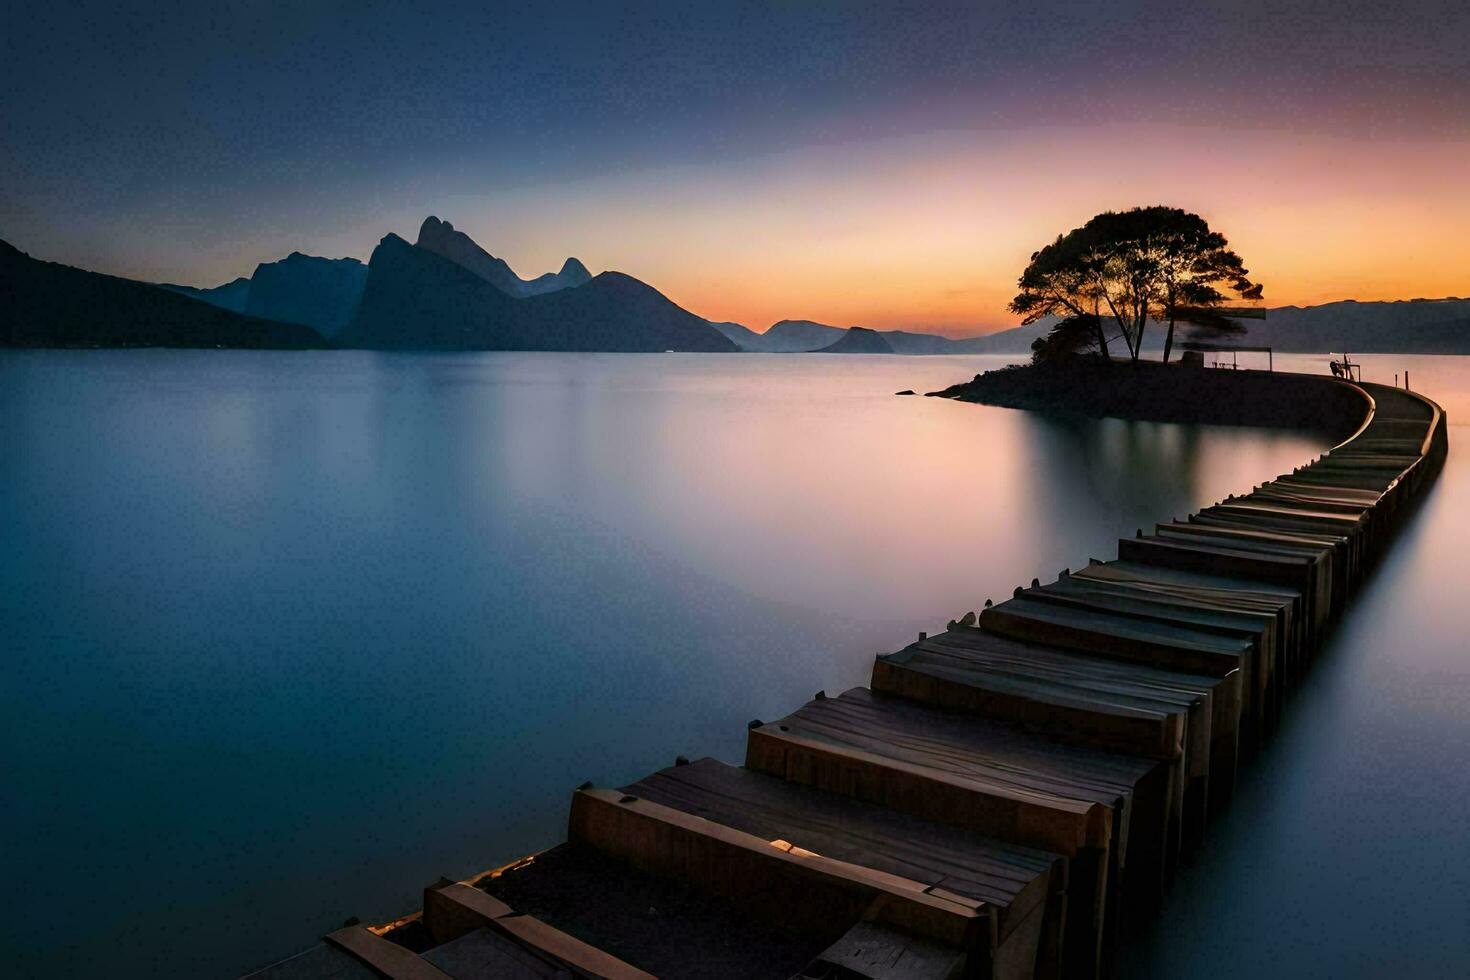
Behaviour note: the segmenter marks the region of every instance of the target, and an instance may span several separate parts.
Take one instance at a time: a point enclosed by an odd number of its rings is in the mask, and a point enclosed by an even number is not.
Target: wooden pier
[[[1208,842],[1210,826],[1271,736],[1323,641],[1447,452],[1446,418],[1434,402],[1403,389],[1319,378],[1360,395],[1363,419],[1353,436],[1315,460],[1247,493],[1120,541],[1118,558],[1062,571],[1051,584],[1033,583],[874,663],[870,687],[815,698],[780,720],[750,723],[745,765],[687,759],[619,790],[583,785],[572,796],[566,844],[465,882],[442,881],[425,890],[422,912],[384,927],[344,927],[310,950],[252,975],[259,980],[334,978],[648,977],[871,978],[1089,978],[1109,975],[1118,947],[1156,911],[1180,862]]]

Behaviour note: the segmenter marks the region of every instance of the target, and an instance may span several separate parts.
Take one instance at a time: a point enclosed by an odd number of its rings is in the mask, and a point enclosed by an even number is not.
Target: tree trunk
[[[1169,362],[1175,331],[1177,309],[1176,304],[1178,296],[1177,288],[1171,282],[1166,289],[1166,298],[1169,321],[1163,353],[1163,363],[1167,364]]]
[[[1103,296],[1115,321],[1118,325],[1125,344],[1131,355],[1133,355],[1133,344],[1129,329],[1111,296],[1104,292]]]
[[[1137,344],[1134,361],[1141,359],[1142,344],[1147,330],[1149,306],[1147,299],[1141,299],[1138,308],[1138,321]]]
[[[1105,364],[1110,364],[1111,359],[1104,325],[1095,302],[1093,312],[1093,321],[1095,326],[1100,354]]]

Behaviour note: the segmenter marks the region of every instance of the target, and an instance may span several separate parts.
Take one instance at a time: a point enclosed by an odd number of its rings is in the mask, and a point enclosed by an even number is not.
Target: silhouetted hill
[[[581,351],[734,351],[736,347],[702,319],[678,307],[652,287],[620,273],[606,272],[577,287],[516,299],[458,263],[390,234],[373,250],[367,283],[355,320],[339,338],[339,345],[378,349],[455,349]]]
[[[248,277],[240,277],[228,283],[216,287],[200,288],[168,283],[158,284],[163,288],[238,313],[243,313],[247,304],[251,281]]]
[[[888,345],[891,353],[919,355],[965,353],[972,340],[955,340],[940,335],[898,330],[874,330],[860,327],[846,328],[804,320],[783,320],[771,326],[764,334],[756,333],[739,324],[729,323],[713,325],[746,351],[782,353],[820,351],[835,345],[853,328],[878,334]],[[1029,353],[1029,339],[1024,349]]]
[[[626,274],[609,271],[597,276],[583,286],[530,297],[521,301],[539,337],[559,339],[559,346],[534,348],[585,351],[653,351],[734,352],[739,348],[701,318],[674,304],[654,288]]]
[[[367,282],[355,318],[337,339],[340,346],[379,349],[469,349],[488,348],[523,349],[526,338],[517,333],[512,298],[484,278],[454,261],[389,233],[375,249],[369,261]]]
[[[559,273],[548,273],[529,281],[522,280],[505,261],[490,254],[463,232],[455,230],[451,223],[429,215],[421,226],[416,245],[457,263],[494,285],[509,296],[521,298],[580,286],[590,281],[592,277],[584,265],[575,258],[568,258]]]
[[[430,215],[422,223],[416,243],[417,247],[451,260],[511,296],[519,295],[522,282],[505,261],[488,253],[465,234],[454,229],[453,225]]]
[[[1264,320],[1242,320],[1246,332],[1231,338],[1212,337],[1212,342],[1271,347],[1277,352],[1322,353],[1332,352],[1458,354],[1470,353],[1470,300],[1451,298],[1361,302],[1350,300],[1306,307],[1280,307],[1268,309]],[[979,353],[1029,354],[1032,341],[1050,330],[1051,320],[954,343],[958,352]],[[1157,351],[1163,347],[1166,325],[1151,321],[1145,337],[1144,349]],[[1190,329],[1182,325],[1177,342],[1190,338]],[[1109,322],[1110,334],[1117,332]]]
[[[258,265],[251,279],[245,313],[270,319],[309,325],[330,338],[340,333],[353,318],[367,279],[367,267],[355,258],[330,259],[293,252],[286,259]]]
[[[878,331],[895,353],[911,355],[948,354],[963,352],[957,347],[965,342],[938,335],[896,330],[890,331]]]
[[[766,352],[763,336],[738,323],[709,321],[710,325],[733,342],[743,351]]]
[[[765,334],[756,334],[737,324],[715,325],[745,350],[769,352],[794,352],[822,350],[836,344],[852,329],[860,329],[879,335],[891,349],[892,353],[920,355],[966,353],[971,340],[958,341],[940,335],[898,330],[873,330],[859,327],[845,328],[803,320],[784,320],[774,324]],[[725,326],[736,327],[750,335],[745,337]],[[1025,350],[1029,352],[1029,339]]]
[[[1470,300],[1456,299],[1379,302],[1344,301],[1308,307],[1282,307],[1269,310],[1265,322],[1249,321],[1247,334],[1239,343],[1263,345],[1285,352],[1433,353],[1452,354],[1470,353]]]
[[[990,334],[952,342],[952,353],[975,354],[1030,354],[1032,342],[1048,333],[1056,321],[1055,317],[1048,317],[1033,324],[1011,328]]]
[[[367,277],[367,267],[355,258],[330,259],[293,252],[283,260],[259,264],[250,278],[240,278],[221,286],[207,289],[171,284],[159,284],[164,288],[230,310],[268,319],[308,325],[329,338],[339,333],[354,317]]]
[[[546,273],[522,285],[522,295],[536,295],[568,288],[575,288],[589,282],[593,277],[583,264],[577,258],[571,257],[565,261],[561,270],[557,273]]]
[[[0,241],[0,347],[191,347],[304,348],[328,346],[323,336],[306,326],[248,317],[162,287],[37,260]]]
[[[783,320],[774,324],[761,336],[765,351],[780,353],[787,353],[813,351],[830,345],[838,341],[846,329],[804,320]]]
[[[891,354],[895,352],[884,336],[873,330],[861,327],[852,327],[847,330],[837,342],[827,347],[820,349],[814,353],[846,354]]]

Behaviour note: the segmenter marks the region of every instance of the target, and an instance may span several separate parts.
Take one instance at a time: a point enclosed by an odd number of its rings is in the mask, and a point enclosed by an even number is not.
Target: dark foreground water
[[[6,968],[19,976],[228,976],[298,950],[351,915],[379,921],[417,906],[419,889],[440,874],[462,876],[559,840],[570,790],[583,779],[617,785],[685,754],[740,759],[746,720],[786,712],[816,691],[864,682],[872,656],[1034,577],[1114,553],[1114,538],[1287,470],[1323,445],[1300,434],[1101,421],[1081,424],[891,392],[937,388],[998,364],[998,359],[783,356],[376,355],[363,353],[49,352],[0,355],[0,645],[0,730],[6,749],[0,845],[8,904],[0,925]],[[1465,953],[1466,696],[1460,563],[1470,536],[1452,501],[1470,502],[1470,476],[1451,453],[1450,473],[1360,605],[1207,855],[1176,892],[1155,942],[1134,954],[1133,972],[1176,976],[1295,965],[1294,973],[1450,964]]]

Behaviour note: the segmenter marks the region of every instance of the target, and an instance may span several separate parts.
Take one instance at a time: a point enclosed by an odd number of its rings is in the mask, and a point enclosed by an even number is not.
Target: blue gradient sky
[[[558,267],[567,254],[645,278],[699,314],[763,326],[782,316],[970,333],[1011,324],[1001,307],[1031,250],[1102,208],[1160,201],[1198,209],[1233,239],[1276,303],[1470,292],[1470,193],[1470,5],[1459,3],[1246,3],[971,4],[961,7],[836,4],[444,4],[311,3],[6,5],[0,37],[0,75],[5,92],[0,149],[0,236],[37,256],[142,278],[213,285],[293,250],[364,257],[388,230],[411,236],[428,212],[451,220],[527,276]]]

